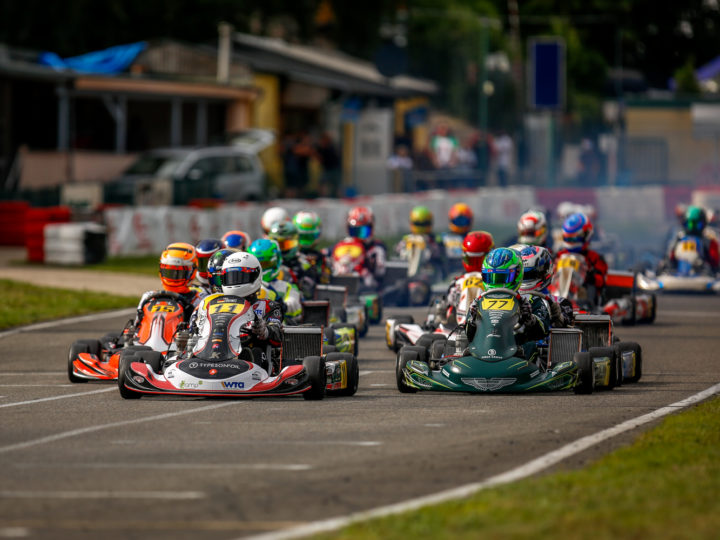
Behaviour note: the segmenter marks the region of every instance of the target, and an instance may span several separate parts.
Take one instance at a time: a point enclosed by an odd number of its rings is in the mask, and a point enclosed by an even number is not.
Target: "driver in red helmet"
[[[363,244],[365,248],[364,266],[361,272],[363,278],[367,283],[371,282],[376,287],[381,287],[386,270],[387,250],[385,244],[374,236],[374,216],[372,210],[368,207],[362,206],[358,206],[351,209],[347,218],[347,225],[348,235],[352,238],[359,239]]]

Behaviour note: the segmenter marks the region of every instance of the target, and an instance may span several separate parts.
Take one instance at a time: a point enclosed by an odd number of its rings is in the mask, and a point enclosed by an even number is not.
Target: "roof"
[[[422,94],[429,95],[437,93],[437,84],[431,81],[408,76],[385,77],[377,69],[373,63],[350,56],[335,50],[288,43],[281,39],[256,36],[242,33],[234,33],[235,53],[257,70],[283,74],[294,80],[322,86],[338,90],[393,97]]]

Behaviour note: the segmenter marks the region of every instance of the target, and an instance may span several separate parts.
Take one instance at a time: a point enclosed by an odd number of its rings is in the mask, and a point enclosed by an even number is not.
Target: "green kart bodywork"
[[[515,329],[518,319],[518,295],[509,289],[490,289],[477,299],[477,329],[468,347],[460,354],[454,354],[455,349],[446,346],[439,369],[431,369],[427,356],[427,351],[419,347],[405,346],[398,353],[396,368],[398,389],[402,392],[414,392],[418,390],[445,391],[480,393],[507,393],[553,391],[577,388],[581,369],[575,361],[559,362],[546,370],[542,369],[534,362],[537,352],[533,342],[524,346],[524,357],[517,357],[518,347],[515,340]],[[586,375],[581,389],[583,393],[591,393],[594,380],[592,366],[584,366]]]
[[[366,293],[359,295],[359,297],[361,302],[366,308],[367,317],[370,324],[380,324],[382,320],[382,302],[380,296],[376,293]]]

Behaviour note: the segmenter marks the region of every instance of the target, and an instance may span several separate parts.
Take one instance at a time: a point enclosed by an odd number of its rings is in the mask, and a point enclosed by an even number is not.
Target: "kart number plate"
[[[483,289],[483,282],[481,278],[477,277],[469,277],[464,280],[462,287],[464,289],[473,288],[473,287]]]
[[[174,305],[162,304],[156,304],[151,307],[150,311],[153,312],[173,312],[178,309],[180,309],[178,307]]]
[[[514,306],[515,300],[511,298],[507,299],[503,299],[483,298],[481,306],[483,310],[511,310]]]
[[[577,259],[571,258],[562,258],[558,261],[557,268],[571,268],[576,271],[579,270],[580,263]]]
[[[243,304],[229,303],[224,304],[216,304],[209,306],[208,310],[210,314],[223,313],[228,313],[239,314],[243,312],[245,305]]]

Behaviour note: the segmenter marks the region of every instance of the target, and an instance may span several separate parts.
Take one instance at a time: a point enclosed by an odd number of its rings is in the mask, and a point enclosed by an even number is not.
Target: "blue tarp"
[[[127,69],[130,65],[147,46],[147,42],[137,42],[131,44],[115,46],[110,48],[64,59],[60,58],[57,54],[50,52],[41,53],[38,60],[40,64],[49,66],[57,70],[71,69],[78,72],[100,74],[112,74],[119,73]]]
[[[706,64],[695,70],[695,75],[699,83],[712,79],[720,75],[720,55]],[[676,83],[674,78],[670,78],[668,84],[670,90],[676,90]]]

